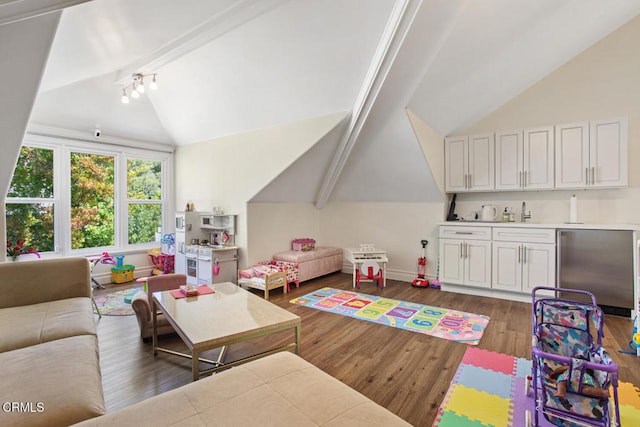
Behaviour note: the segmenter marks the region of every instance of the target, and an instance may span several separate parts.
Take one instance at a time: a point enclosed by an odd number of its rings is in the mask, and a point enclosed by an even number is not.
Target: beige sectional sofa
[[[105,409],[100,372],[98,343],[91,305],[91,292],[88,260],[84,258],[69,258],[65,259],[0,263],[0,402],[0,425],[33,426],[66,426],[104,413]]]
[[[88,261],[83,258],[0,263],[0,426],[67,426],[78,422],[82,425],[117,426],[157,425],[162,426],[192,425],[205,426],[223,425],[230,426],[258,425],[263,426],[356,426],[361,425],[408,426],[406,422],[384,408],[290,352],[279,353],[227,370],[141,402],[128,408],[104,415],[105,407],[102,389],[97,336],[90,300],[91,292]]]
[[[219,373],[149,399],[125,409],[80,423],[81,427],[92,426],[255,426],[299,427],[312,426],[389,426],[411,426],[399,417],[292,353],[281,352]]]

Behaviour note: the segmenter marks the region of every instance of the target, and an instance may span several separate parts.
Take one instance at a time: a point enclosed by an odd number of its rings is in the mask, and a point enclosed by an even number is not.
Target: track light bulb
[[[121,86],[122,94],[121,101],[123,104],[127,104],[130,102],[130,98],[138,99],[141,95],[145,93],[147,88],[145,88],[144,81],[144,77],[152,78],[150,82],[148,80],[148,88],[152,90],[157,90],[157,74],[150,74],[144,75],[140,73],[135,73],[131,76],[132,78],[130,84]],[[131,89],[130,95],[127,93],[127,89]]]
[[[151,82],[150,85],[149,84],[151,90],[157,90],[157,83],[156,74],[153,74],[153,77]]]

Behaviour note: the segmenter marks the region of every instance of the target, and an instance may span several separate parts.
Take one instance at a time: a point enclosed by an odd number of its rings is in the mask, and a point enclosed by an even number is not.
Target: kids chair
[[[383,269],[381,269],[378,263],[374,261],[364,261],[356,271],[356,288],[360,290],[360,281],[370,281],[377,282],[379,288],[381,289],[384,287],[383,276]]]
[[[155,292],[178,289],[181,285],[185,285],[187,279],[185,274],[168,274],[167,275],[153,276],[147,278],[147,291],[137,293],[132,300],[132,307],[136,315],[140,330],[141,338],[146,341],[152,336],[153,329],[152,306],[152,293]],[[164,315],[159,314],[157,319],[158,321],[158,335],[162,335],[175,332]]]

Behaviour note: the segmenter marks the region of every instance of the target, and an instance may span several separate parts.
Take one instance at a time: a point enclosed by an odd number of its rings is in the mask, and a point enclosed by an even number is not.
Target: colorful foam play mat
[[[489,317],[480,315],[408,302],[372,295],[331,288],[323,288],[292,300],[290,302],[312,308],[411,331],[472,345],[478,344],[489,321]]]
[[[101,314],[105,316],[120,316],[133,315],[134,313],[131,305],[131,301],[134,295],[143,290],[142,287],[138,287],[122,290],[94,297]],[[95,314],[97,314],[95,307],[93,309]]]
[[[532,418],[534,413],[534,396],[526,394],[526,377],[531,374],[531,361],[525,359],[471,347],[466,351],[454,377],[433,424],[434,427],[518,427],[526,425],[525,411],[530,411]],[[620,417],[622,426],[640,426],[640,389],[630,383],[619,381],[618,388]],[[538,423],[539,427],[554,427],[552,423],[539,414]]]

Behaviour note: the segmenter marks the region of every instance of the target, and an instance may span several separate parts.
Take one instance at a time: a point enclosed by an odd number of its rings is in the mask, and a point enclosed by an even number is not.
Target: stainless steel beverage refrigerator
[[[191,244],[191,239],[207,239],[208,233],[204,230],[200,228],[200,215],[208,215],[204,212],[200,212],[190,211],[188,212],[177,212],[175,219],[175,227],[176,231],[175,238],[176,249],[175,254],[175,265],[174,269],[175,273],[186,274],[186,246]]]
[[[605,313],[629,317],[634,309],[634,257],[635,233],[629,230],[561,229],[557,231],[558,255],[557,283],[559,288],[564,288],[585,290],[593,293],[599,306],[603,308]]]

